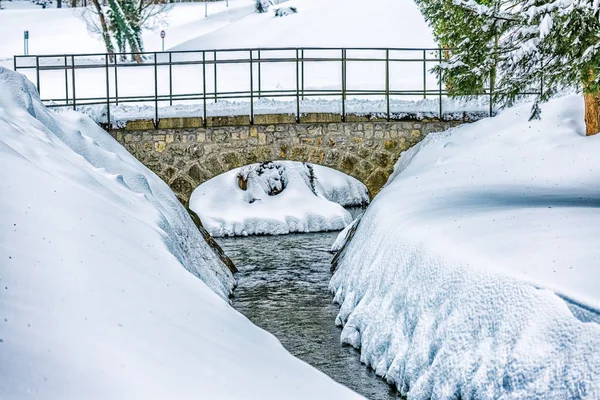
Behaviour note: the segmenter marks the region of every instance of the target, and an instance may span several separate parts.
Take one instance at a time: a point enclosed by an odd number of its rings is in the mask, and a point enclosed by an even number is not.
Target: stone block
[[[140,119],[142,120],[137,120],[127,121],[124,130],[129,131],[136,131],[153,130],[155,129],[154,122],[152,119]]]
[[[203,121],[201,117],[175,117],[173,118],[160,118],[158,122],[158,129],[175,129],[198,128],[203,127]]]
[[[296,123],[296,116],[293,114],[260,114],[254,116],[254,124],[259,125],[265,125],[286,124],[291,124]]]

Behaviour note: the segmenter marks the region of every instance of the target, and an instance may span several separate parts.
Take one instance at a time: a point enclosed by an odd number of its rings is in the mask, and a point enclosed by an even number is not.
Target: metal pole
[[[169,105],[172,106],[173,102],[172,97],[173,99],[173,93],[172,74],[172,54],[173,53],[169,52]]]
[[[427,96],[427,91],[426,80],[427,78],[426,59],[427,53],[426,55],[426,50],[423,50],[423,92],[424,100]]]
[[[205,0],[205,18],[209,17],[208,16],[207,7],[207,1]]]
[[[64,59],[64,63],[65,71],[64,69],[65,77],[65,105],[68,105],[69,98],[68,87],[68,78],[67,57],[65,54]]]
[[[76,87],[75,70],[75,66],[74,55],[71,55],[71,59],[72,77],[72,88],[73,106],[73,110],[76,110]]]
[[[203,125],[205,129],[207,125],[207,123],[206,96],[206,61],[205,51],[202,52],[202,56],[203,64],[202,62],[203,78]]]
[[[346,50],[342,48],[342,57],[341,61],[342,65],[342,122],[345,122],[345,116],[346,112],[345,110],[346,88]]]
[[[261,52],[259,48],[258,51],[258,97],[261,98]]]
[[[301,60],[302,58],[301,65],[301,80],[302,96],[302,100],[304,100],[304,86],[305,88],[304,81],[304,49],[302,49],[301,52]]]
[[[214,101],[216,104],[217,100],[217,53],[218,52],[214,51]]]
[[[254,122],[253,95],[253,52],[251,49],[249,52],[250,75],[250,124],[253,126]]]
[[[440,72],[439,81],[439,120],[443,120],[442,98],[442,79],[441,74]],[[441,67],[442,61],[442,49],[438,49],[439,55],[439,64]]]
[[[387,111],[386,109],[387,115],[387,121],[391,120],[390,119],[390,97],[389,66],[389,49],[386,49],[386,103]]]
[[[105,54],[105,62],[106,84],[106,94],[107,116],[107,129],[110,129],[111,124],[110,115],[110,92],[109,67],[109,63],[108,54]]]
[[[38,93],[40,94],[40,98],[41,96],[40,83],[40,77],[39,62],[39,58],[40,57],[36,56],[36,81]]]
[[[493,89],[494,91],[492,80],[492,71],[490,71],[490,81],[489,100],[489,117],[492,117],[493,113]]]
[[[114,68],[115,88],[115,102],[117,106],[119,104],[118,95],[118,67],[117,69],[118,63],[117,56],[115,55],[113,55],[114,59]]]
[[[298,49],[296,49],[296,122],[299,123],[300,121],[300,97],[299,90],[300,92],[299,73],[299,58]]]
[[[157,58],[157,54],[155,51],[154,56],[154,69],[155,89],[155,128],[158,128],[158,73]]]

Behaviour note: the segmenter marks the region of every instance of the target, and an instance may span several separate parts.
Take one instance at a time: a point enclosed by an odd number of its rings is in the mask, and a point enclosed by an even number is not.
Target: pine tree
[[[268,0],[255,0],[255,11],[258,13],[266,13],[268,10],[271,4],[272,3]]]
[[[600,86],[599,81],[600,51],[598,9],[598,2],[594,0],[512,0],[506,1],[494,0],[490,2],[470,0],[420,0],[421,10],[434,29],[435,36],[442,44],[453,48],[447,61],[437,69],[440,76],[447,84],[451,95],[464,95],[484,89],[493,90],[493,100],[504,106],[512,104],[525,93],[537,92],[532,110],[532,119],[540,116],[540,104],[566,88],[583,89],[586,101],[586,128],[588,135],[600,132]]]
[[[109,8],[110,6],[109,15],[111,23],[111,29],[117,42],[118,47],[120,52],[125,53],[128,45],[134,59],[138,62],[142,62],[140,53],[140,49],[141,37],[140,39],[141,28],[136,29],[135,24],[135,19],[132,19],[132,14],[133,4],[132,0],[108,0]]]

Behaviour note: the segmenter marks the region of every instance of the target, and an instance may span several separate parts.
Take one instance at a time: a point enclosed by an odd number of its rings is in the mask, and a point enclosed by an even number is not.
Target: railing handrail
[[[168,54],[187,54],[194,53],[229,52],[270,51],[293,51],[297,50],[322,51],[333,51],[337,50],[358,51],[434,51],[451,51],[451,48],[442,48],[438,47],[426,48],[413,48],[409,47],[405,48],[399,47],[398,48],[392,47],[388,48],[384,47],[249,47],[247,48],[202,49],[196,50],[178,50],[160,51],[138,52],[95,53],[59,54],[60,53],[52,54],[24,55],[14,55],[14,58],[30,58],[34,57],[53,58],[72,57],[70,56],[81,57],[102,57],[107,56],[111,57],[122,56],[141,55]]]
[[[436,86],[427,87],[428,68],[432,63],[441,64],[451,49],[447,48],[323,47],[252,47],[242,48],[139,52],[24,55],[14,55],[14,70],[35,70],[37,87],[40,92],[40,71],[64,71],[65,90],[63,98],[42,99],[47,102],[62,102],[51,106],[73,106],[107,104],[107,126],[111,127],[111,104],[154,102],[154,123],[158,127],[159,103],[178,101],[203,100],[203,120],[206,127],[208,100],[216,102],[220,99],[248,99],[250,104],[250,123],[254,123],[254,99],[262,97],[281,97],[296,98],[296,121],[300,122],[300,100],[306,97],[341,97],[341,120],[345,121],[347,96],[385,96],[387,121],[391,119],[390,96],[410,96],[437,97],[439,102],[438,117],[443,120],[442,98],[448,94],[440,80]],[[357,62],[385,62],[385,89],[353,89],[348,87],[347,64]],[[154,94],[119,96],[119,86],[118,71],[124,68],[146,67],[154,69]],[[340,63],[341,81],[331,82],[336,86],[341,84],[341,89],[305,89],[305,63],[333,62]],[[279,63],[295,63],[295,88],[270,90],[263,90],[261,83],[261,65]],[[423,80],[422,89],[397,90],[390,87],[390,67],[391,63],[423,63],[422,72],[415,76],[415,81]],[[105,69],[106,92],[104,96],[76,96],[76,69]],[[220,64],[249,64],[248,76],[249,90],[218,90],[218,68]],[[173,68],[187,65],[202,65],[202,90],[191,93],[173,93]],[[164,67],[168,67],[169,81],[169,93],[164,94],[159,91],[159,68],[164,73]],[[485,87],[482,93],[472,93],[473,96],[489,96],[489,115],[493,114],[493,94]],[[416,58],[401,57],[393,52],[419,52]],[[370,52],[383,52],[380,58],[367,53],[364,58],[351,52]],[[239,58],[219,58],[218,54],[243,53]],[[133,56],[143,56],[144,62],[118,60]],[[174,56],[192,54],[198,57],[192,60],[178,59]],[[312,52],[333,52],[340,52],[331,56],[319,57]],[[54,59],[61,62],[51,65],[43,65],[46,59]],[[207,74],[212,75],[213,87],[207,88]],[[269,52],[292,52],[275,58]],[[19,65],[21,59],[35,60],[35,63]],[[76,62],[84,57],[87,62]]]

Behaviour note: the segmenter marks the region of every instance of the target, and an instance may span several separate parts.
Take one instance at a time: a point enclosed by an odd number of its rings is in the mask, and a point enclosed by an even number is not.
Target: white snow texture
[[[89,118],[75,112],[56,114],[44,108],[32,84],[18,74],[0,67],[0,244],[0,399],[163,399],[318,398],[356,398],[360,397],[300,360],[291,356],[273,336],[253,325],[225,301],[234,283],[230,271],[206,242],[168,186],[136,160]]]
[[[234,169],[218,176],[200,185],[193,193],[190,199],[190,208],[197,213],[204,227],[214,236],[239,236],[268,234],[275,235],[296,232],[311,232],[337,230],[342,229],[352,221],[351,214],[341,206],[355,206],[367,204],[369,200],[366,187],[359,181],[331,168],[311,164],[292,161],[276,161],[256,164]]]
[[[393,175],[363,216],[354,235],[337,257],[337,269],[329,285],[341,307],[336,323],[343,325],[341,340],[361,349],[361,359],[411,399],[600,399],[600,247],[597,242],[600,228],[600,137],[584,137],[582,96],[569,96],[548,102],[541,121],[528,121],[530,104],[506,110],[500,116],[429,136],[400,157]]]

